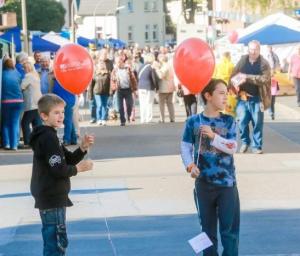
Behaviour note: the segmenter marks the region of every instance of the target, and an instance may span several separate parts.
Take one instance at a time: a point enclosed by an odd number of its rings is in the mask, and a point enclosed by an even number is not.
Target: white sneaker
[[[104,119],[102,122],[103,127],[104,126],[106,126],[106,121]]]
[[[98,121],[97,122],[98,125],[102,125],[102,120],[100,120]]]

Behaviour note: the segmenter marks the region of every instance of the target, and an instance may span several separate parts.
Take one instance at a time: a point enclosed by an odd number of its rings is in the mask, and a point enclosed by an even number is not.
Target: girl
[[[213,78],[201,93],[205,106],[204,110],[201,114],[192,116],[187,120],[181,144],[181,156],[187,171],[195,181],[195,199],[202,227],[202,231],[207,233],[214,245],[204,251],[204,256],[218,256],[217,225],[218,220],[220,226],[219,230],[224,251],[222,256],[237,256],[238,254],[240,209],[238,192],[236,184],[235,169],[233,158],[233,153],[237,151],[236,132],[236,125],[233,117],[222,113],[226,104],[227,98],[227,90],[226,83],[222,80]]]

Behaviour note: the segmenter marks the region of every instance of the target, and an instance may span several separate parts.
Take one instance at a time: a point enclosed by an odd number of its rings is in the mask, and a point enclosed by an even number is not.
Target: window
[[[133,26],[128,26],[128,41],[130,42],[134,41],[133,36]]]
[[[158,11],[157,6],[157,1],[153,1],[152,4],[152,12],[157,12]]]
[[[150,10],[149,1],[145,1],[144,4],[144,10],[145,12],[149,12]]]
[[[150,34],[149,36],[150,29],[150,25],[145,25],[145,40],[146,42],[150,41]]]
[[[133,0],[128,0],[127,4],[127,8],[129,12],[133,12]]]
[[[153,41],[158,41],[158,25],[153,25],[152,35]]]

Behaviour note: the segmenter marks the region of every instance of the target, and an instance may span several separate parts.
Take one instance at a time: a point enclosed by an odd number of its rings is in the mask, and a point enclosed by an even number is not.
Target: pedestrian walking
[[[248,54],[241,57],[232,74],[231,85],[234,85],[231,88],[236,90],[238,95],[238,101],[236,111],[239,122],[239,127],[242,144],[240,149],[240,153],[246,153],[251,142],[249,124],[251,123],[253,127],[252,144],[252,152],[258,154],[263,154],[263,134],[264,112],[266,110],[271,106],[271,76],[270,67],[267,61],[260,54],[260,43],[257,41],[251,41],[248,45]]]
[[[300,46],[298,49],[298,53],[292,55],[290,62],[289,69],[289,78],[290,76],[293,80],[295,89],[296,89],[297,103],[298,107],[300,107]]]

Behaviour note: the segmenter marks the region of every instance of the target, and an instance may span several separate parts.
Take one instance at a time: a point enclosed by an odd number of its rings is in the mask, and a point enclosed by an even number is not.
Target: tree
[[[64,18],[66,12],[61,2],[58,2],[54,0],[26,0],[27,17],[28,29],[30,30],[34,30],[46,32],[52,31],[59,32],[64,24],[65,23]],[[0,12],[2,13],[10,11],[11,12],[16,12],[17,16],[17,24],[22,27],[21,4],[21,0],[8,0],[2,8],[0,8]]]
[[[200,0],[182,0],[182,9],[184,18],[187,24],[188,23],[195,23],[195,14],[197,9],[197,5],[203,1]]]
[[[173,23],[169,14],[167,6],[167,2],[169,2],[172,0],[163,0],[164,13],[165,13],[166,34],[173,34],[175,37],[176,33],[176,27],[174,23]]]
[[[244,10],[250,9],[253,13],[257,13],[257,12],[262,15],[270,14],[271,13],[275,11],[282,10],[289,10],[296,7],[296,0],[295,2],[288,0],[232,0],[232,5],[235,9]]]

